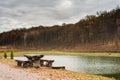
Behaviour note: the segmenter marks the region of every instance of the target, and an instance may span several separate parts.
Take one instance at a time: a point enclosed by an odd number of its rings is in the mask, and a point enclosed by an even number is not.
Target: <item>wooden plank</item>
[[[28,57],[40,57],[40,58],[44,57],[44,55],[38,54],[26,54],[23,56]]]
[[[14,60],[17,62],[17,66],[26,67],[32,67],[33,65],[34,64],[30,61],[28,60]]]
[[[29,61],[25,62],[23,62],[23,67],[27,68],[28,67],[33,67],[33,63]]]
[[[65,66],[58,66],[56,67],[52,67],[52,69],[65,69]]]
[[[25,54],[24,56],[30,60],[33,61],[41,60],[39,59],[45,56],[44,55],[36,54]]]

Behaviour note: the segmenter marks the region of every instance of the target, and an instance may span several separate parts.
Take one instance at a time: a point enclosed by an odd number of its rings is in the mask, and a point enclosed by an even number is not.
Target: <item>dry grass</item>
[[[101,76],[92,75],[84,73],[79,73],[65,70],[60,70],[46,69],[41,69],[37,70],[33,69],[30,71],[35,71],[36,72],[40,75],[49,77],[51,80],[114,80],[114,79]]]
[[[0,63],[4,63],[7,64],[11,66],[15,66],[16,64],[16,62],[14,60],[10,59],[0,59]]]

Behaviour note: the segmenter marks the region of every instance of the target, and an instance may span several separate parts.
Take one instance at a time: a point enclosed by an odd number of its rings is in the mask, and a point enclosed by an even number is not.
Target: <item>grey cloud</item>
[[[65,22],[66,23],[73,23],[79,21],[79,20],[87,15],[92,14],[96,14],[97,11],[110,10],[114,8],[118,5],[120,4],[120,0],[86,0],[0,0],[0,20],[3,20],[0,23],[0,32],[3,32],[5,29],[8,30],[15,28],[26,27],[28,27],[42,25],[48,25],[61,24]],[[3,22],[7,21],[6,22],[6,23]]]

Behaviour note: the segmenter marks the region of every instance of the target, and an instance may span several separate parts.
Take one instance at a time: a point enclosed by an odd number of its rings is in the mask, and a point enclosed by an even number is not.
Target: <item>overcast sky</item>
[[[24,28],[22,27],[28,28],[32,26],[45,25],[45,26],[50,25],[60,24],[61,25],[63,23],[74,23],[78,21],[82,18],[83,18],[87,15],[96,14],[97,11],[102,11],[106,10],[108,11],[112,9],[116,8],[117,5],[120,5],[120,0],[0,0],[0,33],[6,31],[17,28]]]

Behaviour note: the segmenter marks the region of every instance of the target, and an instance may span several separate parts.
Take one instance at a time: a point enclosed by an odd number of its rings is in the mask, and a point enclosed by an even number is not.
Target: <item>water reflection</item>
[[[80,72],[84,72],[94,74],[107,74],[120,73],[120,58],[118,57],[101,57],[85,56],[62,56],[52,55],[48,55],[50,56],[45,56],[44,59],[54,59],[55,61],[53,65],[55,66],[64,65],[65,65],[68,70],[71,70],[79,72],[80,70]]]

